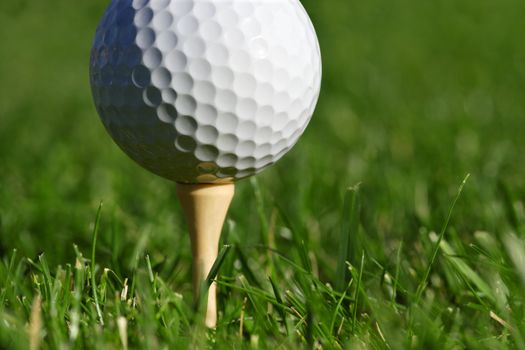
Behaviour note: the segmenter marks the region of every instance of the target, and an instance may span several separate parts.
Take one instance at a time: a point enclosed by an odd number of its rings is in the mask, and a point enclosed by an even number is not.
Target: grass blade
[[[364,259],[365,255],[363,250],[361,257],[361,261],[360,266],[359,273],[357,277],[356,288],[355,300],[352,312],[352,333],[355,333],[355,331],[357,323],[357,313],[359,302],[359,298],[363,273],[364,265]]]
[[[241,264],[242,271],[245,276],[250,283],[251,284],[256,286],[261,289],[261,284],[258,280],[254,273],[251,269],[248,263],[246,256],[240,247],[241,246],[235,246],[236,254]]]
[[[99,321],[102,326],[104,325],[104,321],[99,303],[97,289],[95,274],[96,250],[96,245],[98,236],[99,226],[100,224],[101,210],[104,202],[100,202],[97,212],[93,231],[92,240],[91,265],[91,276],[92,290],[95,303],[96,310]]]
[[[271,277],[270,275],[268,278],[270,282],[275,298],[278,304],[283,304],[283,301],[281,295],[277,286]],[[277,307],[277,310],[282,319],[283,325],[285,326],[286,334],[290,334],[289,333],[288,325],[286,319],[286,314],[283,308],[281,307]]]
[[[456,253],[446,240],[441,240],[440,247],[443,251],[447,259],[457,271],[460,274],[467,280],[474,284],[477,288],[477,289],[483,293],[483,295],[490,299],[491,303],[495,301],[495,298],[491,288],[483,280],[473,269],[468,266],[462,258],[456,255]]]
[[[231,245],[224,245],[220,252],[219,253],[217,258],[211,268],[206,278],[207,289],[212,284],[227,256],[231,248]]]
[[[441,242],[442,241],[449,224],[454,208],[457,202],[460,197],[464,187],[467,181],[471,174],[467,174],[459,187],[456,195],[450,208],[446,219],[442,227],[436,243],[433,250],[431,258],[428,264],[423,277],[418,286],[416,293],[415,300],[415,304],[418,304],[423,293],[426,288],[431,271],[435,260],[439,251]]]
[[[11,274],[12,274],[15,261],[16,257],[17,250],[13,249],[12,255],[7,268],[6,276],[4,281],[4,285],[1,289],[0,298],[0,314],[2,314],[5,304],[5,298],[7,294],[8,289],[12,281],[11,280]]]
[[[347,287],[339,299],[333,313],[332,319],[330,325],[330,333],[333,334],[335,333],[335,324],[337,317],[342,305],[342,303],[346,297],[348,290],[352,284],[354,280],[350,280],[347,286]]]
[[[335,288],[338,291],[343,292],[350,278],[350,274],[347,267],[346,262],[355,263],[355,252],[357,248],[357,236],[360,210],[359,193],[359,189],[360,183],[347,189],[345,194],[343,210],[343,219],[340,239],[339,254],[337,269]]]
[[[255,197],[255,202],[261,228],[262,241],[265,242],[268,234],[269,229],[269,225],[264,208],[264,202],[262,192],[260,186],[256,177],[250,177],[250,183],[252,187]]]

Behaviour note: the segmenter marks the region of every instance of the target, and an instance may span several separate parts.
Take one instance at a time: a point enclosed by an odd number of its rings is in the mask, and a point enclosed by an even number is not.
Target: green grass
[[[191,262],[189,241],[173,184],[140,169],[113,144],[99,121],[90,98],[87,69],[91,38],[107,1],[41,1],[9,0],[0,2],[0,228],[0,348],[27,349],[124,348],[198,348],[239,349],[249,348],[500,349],[525,348],[525,163],[522,158],[525,147],[525,55],[523,17],[525,2],[517,0],[367,1],[303,0],[317,28],[323,52],[324,74],[322,93],[314,118],[298,145],[281,161],[252,181],[240,181],[222,236],[223,259],[214,277],[219,285],[220,314],[217,330],[206,330],[191,298]]]

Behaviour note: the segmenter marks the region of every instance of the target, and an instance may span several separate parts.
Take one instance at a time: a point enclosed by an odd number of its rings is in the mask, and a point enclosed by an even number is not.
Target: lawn
[[[318,32],[323,58],[322,96],[310,125],[296,147],[273,167],[254,178],[239,182],[222,236],[224,259],[216,276],[220,302],[218,327],[212,331],[203,326],[201,309],[192,302],[190,245],[174,184],[145,171],[126,157],[110,139],[98,118],[91,99],[88,75],[89,50],[97,23],[108,0],[52,1],[4,0],[0,3],[0,236],[0,348],[15,349],[145,348],[290,349],[296,348],[355,349],[525,349],[525,136],[525,54],[523,17],[525,2],[518,0],[400,1],[302,0]]]

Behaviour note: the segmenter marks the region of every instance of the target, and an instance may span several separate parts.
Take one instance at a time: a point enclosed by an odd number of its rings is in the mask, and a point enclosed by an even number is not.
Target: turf
[[[517,0],[367,1],[303,0],[317,28],[325,64],[322,93],[314,118],[298,145],[281,162],[254,179],[240,182],[222,236],[222,262],[213,275],[219,285],[220,310],[218,329],[211,331],[202,326],[202,308],[194,307],[191,296],[191,262],[188,238],[173,184],[142,170],[118,150],[103,129],[91,102],[87,74],[90,41],[107,1],[45,1],[9,0],[0,2],[0,224],[0,348],[16,349],[201,348],[234,349],[248,348],[497,349],[525,348],[525,198],[523,150],[525,125],[523,95],[525,89],[524,2]]]

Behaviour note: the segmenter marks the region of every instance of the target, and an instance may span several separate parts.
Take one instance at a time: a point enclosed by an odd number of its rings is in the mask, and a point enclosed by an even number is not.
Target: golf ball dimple
[[[209,183],[235,180],[252,175],[273,164],[295,144],[310,120],[319,95],[321,76],[321,59],[316,33],[299,0],[112,0],[97,29],[90,57],[90,79],[94,102],[104,125],[117,144],[133,159],[147,169],[165,178],[184,183]]]

